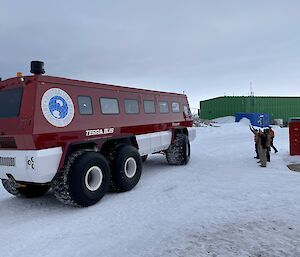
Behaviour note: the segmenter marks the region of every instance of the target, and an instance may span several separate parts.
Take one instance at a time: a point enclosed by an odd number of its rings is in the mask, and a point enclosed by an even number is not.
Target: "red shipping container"
[[[289,122],[289,130],[290,148],[290,155],[300,155],[300,118],[291,118]]]

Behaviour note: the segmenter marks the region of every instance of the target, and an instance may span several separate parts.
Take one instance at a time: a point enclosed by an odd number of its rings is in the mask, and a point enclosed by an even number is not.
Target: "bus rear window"
[[[15,89],[0,90],[0,118],[14,118],[19,116],[21,102],[22,98],[23,88],[13,88]]]

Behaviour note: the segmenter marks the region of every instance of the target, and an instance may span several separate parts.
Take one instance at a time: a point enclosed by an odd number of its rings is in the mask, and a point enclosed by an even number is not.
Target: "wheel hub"
[[[85,176],[85,184],[87,188],[91,191],[96,191],[101,186],[103,178],[103,174],[101,169],[97,166],[92,166],[87,172]]]
[[[127,159],[124,165],[124,170],[127,177],[130,178],[134,177],[134,176],[136,173],[137,168],[137,164],[134,158],[132,157],[131,157]]]

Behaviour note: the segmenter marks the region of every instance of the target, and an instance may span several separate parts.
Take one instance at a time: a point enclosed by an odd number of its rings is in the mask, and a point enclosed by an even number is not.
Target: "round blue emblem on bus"
[[[68,113],[68,106],[66,101],[63,97],[59,96],[53,96],[49,101],[49,109],[51,113],[55,118],[62,119],[66,117]]]
[[[58,88],[51,88],[45,92],[42,98],[41,105],[44,116],[47,120],[50,123],[54,126],[59,127],[64,127],[68,125],[72,120],[74,116],[74,106],[71,97],[64,91]]]

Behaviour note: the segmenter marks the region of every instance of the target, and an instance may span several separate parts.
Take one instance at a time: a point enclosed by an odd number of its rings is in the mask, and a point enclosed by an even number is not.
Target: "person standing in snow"
[[[278,152],[277,148],[274,146],[273,142],[275,135],[275,133],[271,126],[269,126],[269,130],[270,140],[270,147],[274,149],[273,150],[275,151],[276,154]]]
[[[270,147],[271,137],[269,133],[269,129],[266,129],[265,128],[264,133],[266,137],[266,147],[267,151],[266,152],[267,162],[270,162],[270,155],[271,149]]]
[[[270,138],[267,132],[265,131],[260,131],[259,134],[259,140],[258,145],[261,167],[267,167],[267,161],[271,161],[270,160],[270,159],[268,160],[269,156],[267,156],[270,145]]]
[[[251,131],[254,135],[255,148],[256,156],[253,158],[259,159],[258,145],[259,135],[259,131],[252,126],[249,125],[249,127]]]

